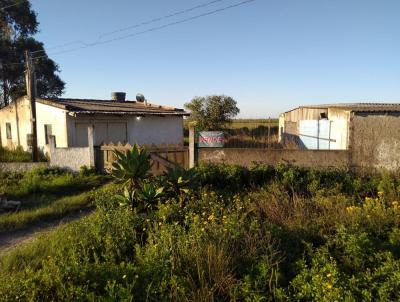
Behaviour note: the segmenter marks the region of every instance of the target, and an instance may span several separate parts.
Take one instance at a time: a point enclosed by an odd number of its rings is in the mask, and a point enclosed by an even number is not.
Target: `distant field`
[[[254,129],[260,126],[263,126],[268,127],[268,125],[272,127],[278,127],[279,123],[279,119],[269,119],[271,120],[265,119],[234,119],[231,124],[227,124],[226,128],[231,129],[238,129],[243,128]],[[189,121],[185,120],[184,125],[185,129],[189,128],[188,127],[188,122]]]
[[[243,128],[248,127],[246,128],[252,129],[256,128],[260,126],[268,126],[275,127],[279,125],[279,120],[277,119],[269,119],[271,120],[265,119],[236,119],[227,127],[235,129],[239,128]]]
[[[226,125],[224,130],[225,136],[225,147],[236,148],[242,148],[246,147],[251,148],[264,148],[268,147],[273,148],[279,148],[278,141],[278,135],[279,119],[234,119],[231,123]],[[185,120],[184,125],[184,144],[188,146],[188,121]]]

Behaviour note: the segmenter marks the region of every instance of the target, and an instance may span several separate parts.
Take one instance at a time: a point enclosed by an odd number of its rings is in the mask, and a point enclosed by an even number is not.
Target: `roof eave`
[[[102,115],[124,115],[143,116],[147,116],[145,115],[152,116],[190,116],[190,114],[186,112],[126,112],[120,111],[122,112],[110,111],[70,111],[75,115],[93,115],[97,114]]]

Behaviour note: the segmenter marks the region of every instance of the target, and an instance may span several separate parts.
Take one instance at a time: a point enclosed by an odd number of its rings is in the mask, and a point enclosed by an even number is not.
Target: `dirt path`
[[[52,231],[61,225],[77,220],[84,216],[88,215],[92,210],[87,210],[81,212],[68,215],[60,219],[55,220],[19,230],[8,232],[10,233],[0,234],[0,255],[9,251],[19,246],[30,242],[35,239],[38,235]]]

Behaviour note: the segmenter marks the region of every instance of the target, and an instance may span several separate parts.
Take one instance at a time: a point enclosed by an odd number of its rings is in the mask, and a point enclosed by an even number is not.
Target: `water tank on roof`
[[[112,92],[111,97],[113,101],[125,101],[126,97],[126,93],[124,92]]]

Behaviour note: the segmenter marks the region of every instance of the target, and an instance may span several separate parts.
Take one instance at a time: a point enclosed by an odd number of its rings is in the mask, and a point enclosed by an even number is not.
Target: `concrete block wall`
[[[355,113],[351,118],[351,122],[349,146],[351,154],[351,161],[353,166],[358,169],[386,169],[390,171],[395,171],[400,169],[400,117],[399,113],[389,113],[385,114],[379,113]]]
[[[49,152],[50,160],[50,166],[56,166],[70,170],[74,172],[78,172],[82,166],[95,167],[94,138],[94,127],[88,127],[88,137],[89,147],[81,147],[59,148],[56,147],[54,137],[50,138]]]

